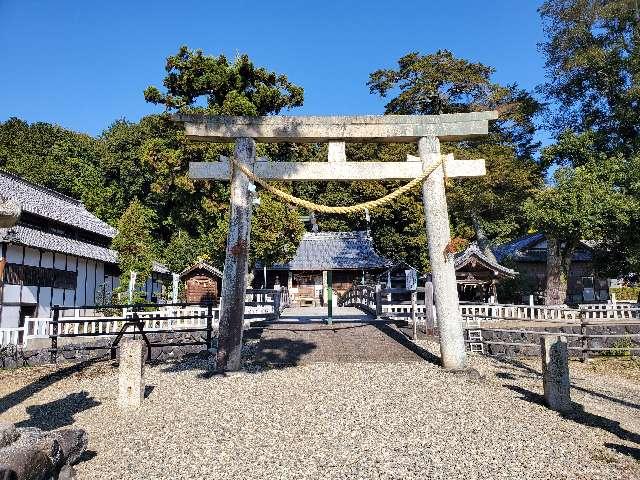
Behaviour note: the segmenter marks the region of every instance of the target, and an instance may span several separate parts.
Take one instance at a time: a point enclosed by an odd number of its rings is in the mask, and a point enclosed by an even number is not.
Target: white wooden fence
[[[640,304],[608,304],[595,304],[579,305],[579,308],[570,308],[566,306],[551,306],[496,304],[460,304],[460,313],[465,321],[471,319],[475,322],[482,323],[507,320],[514,321],[525,321],[580,324],[581,319],[599,321],[615,319],[640,319]],[[394,320],[407,319],[411,318],[412,306],[408,303],[382,305],[382,315]],[[415,311],[418,323],[424,322],[426,305],[418,304]],[[433,312],[433,318],[437,320],[435,306],[432,306]]]
[[[182,328],[190,328],[206,327],[207,307],[195,306],[180,308],[162,307],[156,311],[137,311],[138,318],[144,322],[144,331],[169,330],[178,330]],[[116,334],[122,327],[125,322],[133,318],[133,312],[124,310],[121,316],[70,316],[61,317],[61,320],[77,320],[79,323],[71,323],[59,322],[58,327],[58,334]],[[17,328],[8,328],[0,329],[0,346],[4,346],[9,344],[26,346],[31,339],[42,338],[48,338],[52,333],[52,319],[48,317],[25,317],[25,326]],[[213,308],[213,325],[216,329],[219,321],[219,308]],[[261,306],[246,308],[254,313],[260,313],[256,311],[265,309]]]
[[[189,305],[191,306],[160,306],[157,310],[149,311],[137,311],[138,318],[144,321],[144,331],[167,330],[178,330],[182,328],[193,328],[206,327],[207,306]],[[79,316],[79,310],[72,310],[77,314],[73,316],[61,316],[58,325],[58,334],[116,334],[127,320],[133,318],[133,312],[129,310],[123,310],[121,316],[102,316],[98,314],[89,316]],[[245,310],[246,320],[273,317],[277,318],[282,310],[290,305],[289,293],[285,286],[277,289],[247,289]],[[0,348],[9,345],[21,345],[26,346],[31,339],[42,338],[48,338],[52,333],[52,319],[48,317],[26,317],[24,326],[13,328],[0,328]],[[220,311],[219,307],[212,308],[214,331],[218,328]],[[66,323],[67,320],[77,321],[77,323]]]

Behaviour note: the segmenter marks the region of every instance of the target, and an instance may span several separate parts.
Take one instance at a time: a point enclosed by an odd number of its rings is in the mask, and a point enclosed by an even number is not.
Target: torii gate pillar
[[[446,369],[460,369],[466,367],[466,356],[461,315],[459,309],[459,303],[453,257],[453,253],[448,253],[446,248],[450,241],[450,228],[445,190],[443,165],[427,177],[423,185],[423,198],[430,259],[432,270],[434,293],[440,340],[442,366]],[[419,154],[425,170],[440,160],[440,143],[438,137],[422,137],[418,142]]]
[[[229,229],[226,246],[226,251],[221,294],[221,305],[219,325],[218,348],[216,355],[216,370],[221,371],[238,371],[241,367],[241,352],[244,321],[245,296],[247,285],[248,263],[248,256],[250,245],[250,234],[252,207],[252,198],[248,187],[250,182],[246,175],[234,167],[231,177],[231,205]],[[255,141],[251,138],[242,137],[236,139],[234,155],[238,162],[252,168],[256,159]]]

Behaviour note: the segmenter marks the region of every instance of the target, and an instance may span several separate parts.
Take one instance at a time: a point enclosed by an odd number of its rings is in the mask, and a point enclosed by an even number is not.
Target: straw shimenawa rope
[[[296,197],[270,184],[257,176],[248,168],[244,165],[238,162],[234,157],[230,157],[231,162],[254,182],[260,185],[268,191],[288,202],[310,210],[325,213],[348,214],[375,208],[388,203],[419,185],[434,171],[443,163],[445,157],[441,156],[439,160],[428,168],[419,176],[388,194],[378,199],[350,206],[329,206],[316,203]]]

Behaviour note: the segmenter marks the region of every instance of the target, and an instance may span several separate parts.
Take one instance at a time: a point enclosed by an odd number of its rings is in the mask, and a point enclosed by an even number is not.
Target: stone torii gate
[[[463,177],[485,175],[485,160],[455,160],[448,154],[441,163],[440,141],[459,141],[488,134],[488,121],[498,118],[497,111],[468,113],[433,115],[412,115],[300,117],[238,117],[175,115],[174,120],[184,123],[187,138],[196,141],[235,142],[234,162],[246,167],[263,180],[302,181],[408,180],[418,178],[424,171],[438,167],[424,180],[423,199],[440,339],[442,366],[447,369],[461,369],[467,367],[461,315],[459,309],[453,255],[449,246],[451,240],[444,181],[445,177]],[[249,177],[222,156],[220,162],[191,162],[189,171],[192,179],[231,180],[231,214],[223,279],[218,351],[216,361],[218,371],[233,371],[241,368],[240,358],[244,317],[244,302],[246,289],[252,203]],[[329,143],[328,162],[272,162],[262,158],[256,159],[255,142]],[[347,162],[345,154],[345,142],[418,143],[419,157],[409,156],[405,162]]]

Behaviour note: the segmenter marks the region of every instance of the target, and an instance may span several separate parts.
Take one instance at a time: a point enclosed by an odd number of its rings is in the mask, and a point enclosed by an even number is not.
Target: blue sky
[[[248,53],[255,63],[284,74],[305,89],[305,106],[289,112],[293,114],[382,114],[385,101],[369,93],[366,83],[370,72],[380,68],[394,67],[398,58],[411,50],[426,53],[448,48],[457,56],[496,67],[494,80],[503,83],[516,82],[525,88],[533,88],[544,80],[543,60],[536,47],[543,38],[536,0],[380,1],[170,1],[159,0],[151,2],[110,0],[101,2],[65,0],[0,0],[0,56],[1,60],[0,121],[16,116],[29,121],[48,121],[75,130],[96,135],[117,118],[126,118],[133,121],[162,108],[145,103],[142,92],[149,84],[162,86],[165,58],[184,44],[214,54]]]

